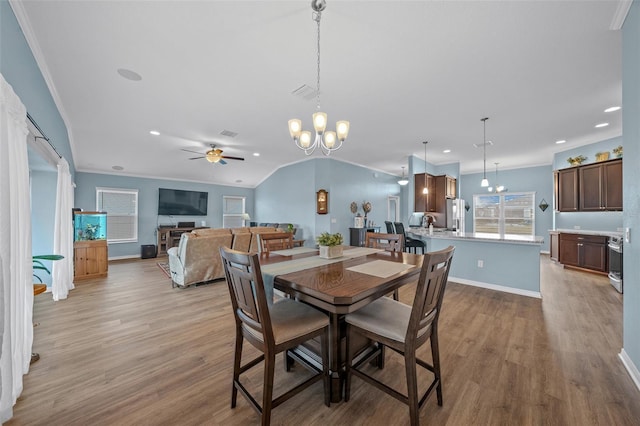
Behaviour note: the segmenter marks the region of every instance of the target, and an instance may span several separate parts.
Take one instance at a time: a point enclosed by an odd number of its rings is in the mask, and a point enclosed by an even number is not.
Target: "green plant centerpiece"
[[[613,149],[613,152],[616,156],[618,158],[622,157],[623,153],[623,148],[621,145]]]
[[[566,160],[573,166],[576,166],[581,164],[588,159],[584,156],[583,155],[579,155],[579,156],[574,157],[570,157]]]
[[[323,232],[316,240],[319,246],[319,257],[329,259],[340,257],[343,255],[343,236],[339,233],[331,234],[327,232]]]
[[[44,271],[48,274],[51,273],[48,268],[44,265],[43,260],[48,260],[53,261],[60,260],[65,257],[61,255],[55,255],[51,254],[49,255],[40,255],[32,256],[33,270],[40,270]],[[39,283],[42,283],[42,280],[34,271],[33,276],[38,279]]]

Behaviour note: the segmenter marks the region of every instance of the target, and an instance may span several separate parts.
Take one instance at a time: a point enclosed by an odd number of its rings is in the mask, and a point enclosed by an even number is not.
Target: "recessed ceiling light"
[[[558,140],[554,143],[559,144],[567,143],[566,142],[566,140]]]
[[[609,123],[600,123],[596,125],[595,124],[595,128],[600,128],[605,127],[609,125]]]
[[[124,78],[133,81],[139,81],[143,78],[139,74],[133,71],[128,69],[120,68],[121,69],[117,69],[118,74],[122,76]]]
[[[604,110],[605,113],[617,111],[621,109],[621,107],[619,106],[612,106],[614,107],[610,107]]]
[[[236,183],[240,183],[244,182],[240,179],[235,180]]]
[[[124,167],[116,165],[115,165],[111,167],[113,168],[111,169],[118,171],[124,170]]]
[[[447,149],[443,150],[443,153],[449,153],[452,151],[450,149]]]
[[[252,156],[256,156],[256,157],[260,156],[260,153],[256,152],[252,154],[254,155]]]
[[[155,135],[156,136],[160,135],[160,132],[155,130],[153,130],[149,132],[151,135]]]

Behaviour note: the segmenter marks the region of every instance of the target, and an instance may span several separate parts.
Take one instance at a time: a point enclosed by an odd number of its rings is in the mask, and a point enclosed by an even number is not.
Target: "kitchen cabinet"
[[[604,236],[563,233],[559,233],[559,260],[562,265],[586,269],[604,273],[608,272],[608,256],[607,243],[608,237]]]
[[[435,181],[434,176],[426,173],[426,179],[428,194],[423,194],[423,189],[425,185],[425,173],[423,173],[414,175],[414,212],[436,212],[436,198]]]
[[[554,177],[556,207],[559,212],[584,211],[619,211],[623,209],[622,202],[622,158],[613,160],[556,171]]]
[[[578,211],[578,173],[577,168],[558,170],[555,175],[556,179],[556,206],[558,211],[565,212],[569,212]]]
[[[452,177],[445,175],[441,175],[439,176],[435,176],[435,181],[436,203],[441,199],[456,199],[456,179]]]
[[[559,260],[559,235],[560,233],[556,231],[550,231],[550,259],[553,261],[558,262]]]

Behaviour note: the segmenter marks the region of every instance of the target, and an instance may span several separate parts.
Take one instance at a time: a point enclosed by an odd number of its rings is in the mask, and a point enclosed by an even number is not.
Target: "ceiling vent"
[[[314,88],[308,85],[304,84],[302,85],[291,92],[294,96],[302,98],[306,100],[311,100],[317,97],[318,92],[317,92],[316,88]]]
[[[233,138],[237,136],[239,134],[236,132],[231,131],[224,129],[226,130],[221,131],[220,133],[221,135]]]

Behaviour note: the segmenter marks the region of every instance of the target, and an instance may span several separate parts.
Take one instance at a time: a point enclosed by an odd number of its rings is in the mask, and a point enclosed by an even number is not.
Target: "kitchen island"
[[[425,242],[427,251],[441,250],[453,244],[456,248],[449,276],[450,280],[455,282],[523,295],[540,298],[540,252],[541,246],[544,241],[543,237],[510,234],[460,233],[453,231],[435,231],[431,236],[426,228],[411,228],[407,230],[412,238],[420,239]]]

